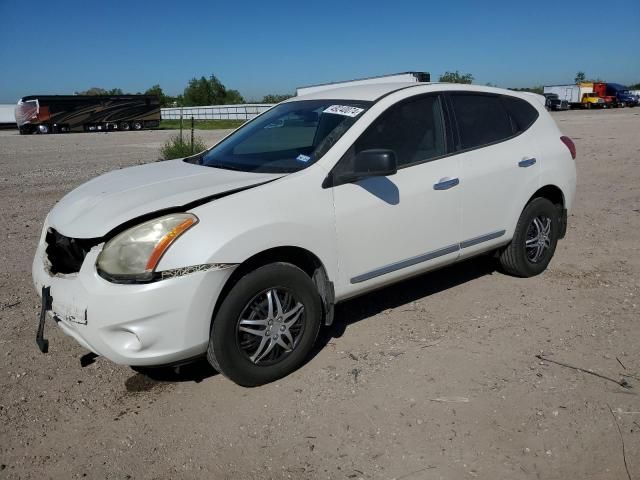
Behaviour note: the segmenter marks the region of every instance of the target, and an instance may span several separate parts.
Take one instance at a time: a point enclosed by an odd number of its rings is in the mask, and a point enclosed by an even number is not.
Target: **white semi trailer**
[[[314,85],[299,87],[296,90],[296,95],[299,96],[340,87],[360,85],[383,83],[410,82],[430,82],[430,74],[426,72],[404,72],[402,73],[392,74],[372,77],[342,81],[332,82]]]
[[[0,107],[0,128],[12,128],[16,127],[15,110],[15,105],[10,105],[2,104]]]
[[[581,104],[584,94],[589,93],[593,93],[593,84],[587,84],[579,85],[571,84],[569,85],[562,85],[544,86],[543,92],[546,94],[556,94],[560,100],[565,100],[571,104],[576,105]]]

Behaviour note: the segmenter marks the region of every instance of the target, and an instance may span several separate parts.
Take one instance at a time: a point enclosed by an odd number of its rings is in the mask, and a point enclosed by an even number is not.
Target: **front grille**
[[[53,274],[69,274],[79,272],[86,255],[92,247],[102,242],[102,239],[80,239],[70,238],[60,234],[55,230],[49,227],[45,239],[47,245],[46,250],[46,254],[50,264],[50,272]]]

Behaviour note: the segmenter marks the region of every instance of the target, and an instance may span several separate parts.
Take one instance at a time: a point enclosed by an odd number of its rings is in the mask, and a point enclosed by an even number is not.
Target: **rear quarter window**
[[[515,133],[520,133],[528,129],[537,119],[539,115],[538,111],[528,102],[519,98],[507,96],[503,96],[502,98],[506,109],[514,125]]]

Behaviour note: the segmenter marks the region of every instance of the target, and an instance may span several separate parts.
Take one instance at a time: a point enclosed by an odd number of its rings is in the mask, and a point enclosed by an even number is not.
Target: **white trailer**
[[[299,96],[340,87],[371,84],[384,83],[411,82],[430,82],[430,74],[426,72],[404,72],[402,73],[392,74],[372,77],[342,81],[332,82],[321,84],[299,87],[296,90],[296,95]]]
[[[15,109],[15,105],[10,105],[2,104],[0,107],[0,127],[16,127]]]
[[[271,108],[274,104],[236,104],[232,105],[197,106],[189,107],[173,107],[161,109],[161,117],[163,120],[170,119],[178,119],[182,116],[183,119],[188,120],[193,117],[196,120],[211,120],[220,119],[243,120],[249,120]]]
[[[587,84],[579,85],[571,84],[569,85],[562,85],[544,86],[544,93],[556,94],[560,100],[565,100],[571,104],[581,104],[584,93],[593,93],[593,84]]]

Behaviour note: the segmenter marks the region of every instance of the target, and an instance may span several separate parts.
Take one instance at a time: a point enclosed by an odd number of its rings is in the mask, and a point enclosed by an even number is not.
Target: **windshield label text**
[[[350,117],[355,117],[361,113],[365,109],[351,106],[337,105],[331,105],[322,112],[325,113],[329,113],[347,116]]]

